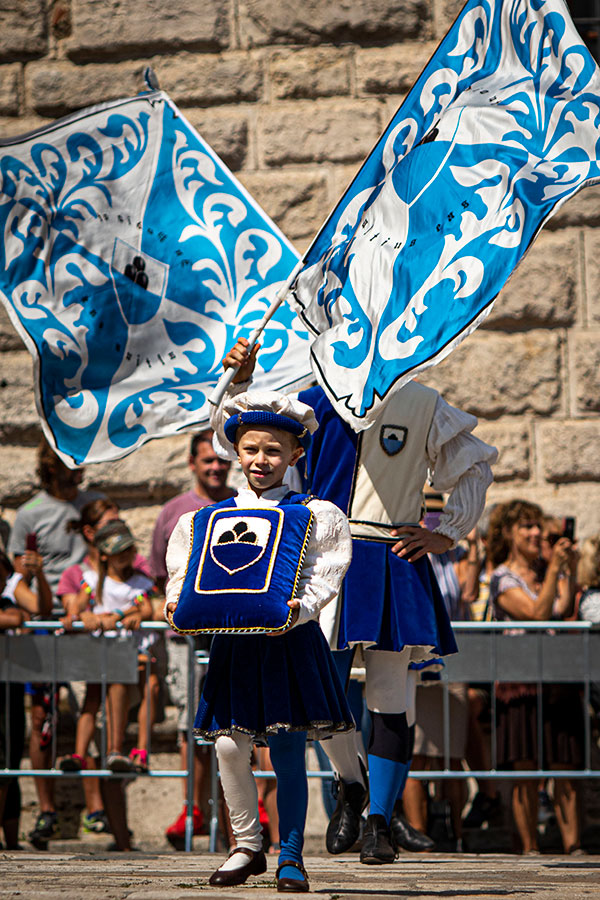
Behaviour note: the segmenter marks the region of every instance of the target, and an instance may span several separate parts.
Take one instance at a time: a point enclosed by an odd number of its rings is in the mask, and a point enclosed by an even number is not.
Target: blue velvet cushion
[[[245,508],[220,506],[201,509],[193,516],[191,548],[186,574],[172,621],[175,630],[184,633],[260,633],[285,631],[291,624],[292,611],[287,604],[295,595],[314,516],[306,505],[294,504],[274,507]]]

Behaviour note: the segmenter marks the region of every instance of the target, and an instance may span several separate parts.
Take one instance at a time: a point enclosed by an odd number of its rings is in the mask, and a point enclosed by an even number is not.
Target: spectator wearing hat
[[[153,580],[133,567],[137,552],[134,537],[125,523],[120,520],[112,520],[97,531],[94,542],[99,554],[98,571],[91,567],[83,567],[81,588],[71,616],[64,620],[67,627],[77,616],[87,630],[115,636],[117,626],[135,631],[139,630],[141,622],[153,619],[150,595],[154,587]],[[128,709],[128,687],[122,684],[108,685],[107,710],[109,752],[106,762],[108,768],[115,772],[147,770],[147,749],[148,707],[152,724],[159,684],[156,673],[151,667],[150,678],[146,678],[146,657],[150,654],[155,637],[152,632],[137,634],[136,641],[140,664],[140,689],[142,696],[138,717],[138,746],[132,750],[129,759],[122,754]],[[62,760],[61,767],[65,772],[86,768],[86,756],[95,728],[95,719],[100,704],[101,692],[99,684],[89,684],[77,728],[75,753]]]

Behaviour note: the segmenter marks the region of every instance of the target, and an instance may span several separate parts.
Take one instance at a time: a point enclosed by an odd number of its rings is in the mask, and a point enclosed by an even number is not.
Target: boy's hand
[[[233,379],[233,383],[241,383],[249,380],[252,376],[255,366],[257,353],[260,348],[259,343],[255,344],[250,352],[248,350],[249,343],[246,338],[240,337],[232,349],[231,348],[222,361],[225,369],[232,368],[238,368],[238,372]]]

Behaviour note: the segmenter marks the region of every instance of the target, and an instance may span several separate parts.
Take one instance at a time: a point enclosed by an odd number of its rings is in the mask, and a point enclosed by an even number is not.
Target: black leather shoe
[[[397,854],[392,842],[390,831],[384,816],[379,814],[368,815],[364,831],[363,843],[360,855],[360,862],[366,864],[378,864],[393,863]]]
[[[283,860],[279,865],[276,872],[277,888],[277,892],[309,892],[310,888],[307,874],[303,866],[298,862],[291,860]],[[296,868],[302,873],[303,879],[284,878],[280,878],[279,873],[284,866],[292,866]]]
[[[390,829],[393,840],[396,846],[414,852],[421,852],[434,850],[435,842],[427,835],[412,827],[406,819],[402,816],[394,814],[390,823]]]
[[[347,783],[340,780],[337,804],[328,826],[326,834],[326,847],[328,852],[332,854],[339,854],[349,851],[359,837],[361,814],[366,805],[368,798],[368,789],[358,782]]]
[[[217,869],[210,877],[209,884],[213,886],[233,886],[243,884],[250,875],[260,875],[267,871],[267,864],[264,852],[241,847],[235,848],[229,853],[228,859],[236,853],[242,853],[248,856],[248,862],[244,865],[238,868],[231,870],[225,870]]]

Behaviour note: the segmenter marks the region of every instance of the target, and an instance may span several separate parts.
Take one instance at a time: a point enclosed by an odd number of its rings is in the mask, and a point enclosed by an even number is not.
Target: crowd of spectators
[[[184,638],[140,629],[142,621],[162,621],[161,601],[167,577],[165,554],[170,535],[180,515],[234,495],[227,483],[230,465],[214,454],[210,430],[194,435],[188,458],[193,487],[165,504],[155,524],[149,561],[138,552],[135,539],[111,498],[81,489],[82,471],[68,469],[43,440],[38,451],[39,491],[18,510],[10,534],[4,522],[0,531],[0,630],[15,632],[29,619],[60,619],[66,632],[79,622],[85,631],[116,634],[121,628],[136,633],[139,673],[136,744],[126,753],[125,734],[133,703],[129,685],[107,684],[107,768],[132,777],[149,771],[149,739],[163,688],[176,712],[181,769],[187,768],[188,645]],[[578,618],[600,622],[600,536],[586,539],[580,548],[562,520],[545,515],[539,505],[517,499],[486,510],[478,526],[458,548],[431,560],[453,621],[554,621]],[[517,851],[538,853],[539,799],[546,801],[549,786],[533,778],[514,779],[509,798],[498,781],[483,778],[467,803],[465,780],[446,780],[439,784],[410,778],[402,802],[408,849],[461,849],[464,832],[512,818]],[[500,682],[495,687],[497,768],[518,771],[538,769],[539,761],[555,771],[581,769],[584,725],[583,693],[579,685],[543,685],[541,729],[538,724],[539,702],[537,685]],[[102,686],[92,683],[78,686],[79,712],[72,751],[57,761],[51,758],[58,703],[50,684],[12,685],[0,692],[0,767],[18,768],[25,749],[24,689],[28,694],[30,767],[44,772],[54,764],[71,773],[100,766],[95,742]],[[443,729],[443,694],[439,678],[441,663],[421,671],[418,692],[413,770],[440,769],[448,752],[451,768],[483,771],[491,769],[491,684],[450,684],[451,744],[445,748]],[[124,780],[112,781],[89,777],[82,779],[85,797],[84,830],[113,832],[115,849],[130,849],[131,835],[126,818]],[[552,778],[550,794],[565,853],[581,851],[576,784],[570,778]],[[39,814],[28,840],[42,849],[60,833],[52,778],[35,777]],[[6,848],[18,847],[20,800],[18,779],[0,779],[0,815]],[[210,757],[203,746],[195,746],[193,834],[206,833],[203,811]],[[267,844],[277,846],[277,825],[270,780],[260,786]],[[165,823],[165,837],[177,849],[184,848],[185,808],[173,823]],[[433,528],[444,498],[428,497],[428,524]],[[267,750],[256,758],[262,769],[270,767]],[[5,713],[9,702],[11,734],[7,742]],[[592,706],[600,708],[600,695],[592,689]],[[209,650],[208,639],[198,639],[198,649]]]

